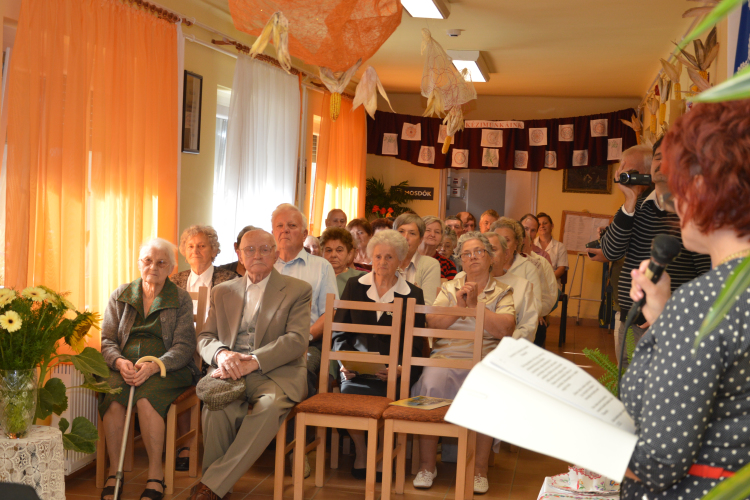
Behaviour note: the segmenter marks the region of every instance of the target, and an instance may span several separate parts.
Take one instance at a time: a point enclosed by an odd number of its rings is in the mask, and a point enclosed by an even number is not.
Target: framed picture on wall
[[[572,168],[563,170],[563,192],[594,194],[611,194],[612,190],[612,175],[610,165],[603,166],[584,167]]]
[[[182,152],[189,153],[198,154],[200,150],[200,136],[201,116],[202,94],[202,84],[203,76],[184,70],[182,133]]]

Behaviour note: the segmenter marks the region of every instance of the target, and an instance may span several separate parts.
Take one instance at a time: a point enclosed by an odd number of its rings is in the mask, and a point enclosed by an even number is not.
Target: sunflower
[[[14,291],[10,289],[0,289],[0,308],[10,303],[14,299],[16,295]]]
[[[21,293],[23,296],[31,299],[35,302],[40,302],[46,299],[48,294],[45,290],[39,287],[31,287],[24,289]]]
[[[9,311],[4,314],[0,316],[0,327],[4,329],[8,332],[14,332],[20,329],[22,325],[22,321],[19,315],[14,311]]]

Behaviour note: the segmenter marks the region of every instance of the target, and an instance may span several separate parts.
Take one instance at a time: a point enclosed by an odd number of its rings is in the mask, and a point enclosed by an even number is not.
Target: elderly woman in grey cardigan
[[[120,394],[108,394],[100,401],[99,410],[103,420],[110,457],[110,475],[101,497],[106,500],[113,497],[114,476],[118,462],[130,385],[136,387],[134,396],[144,443],[149,459],[148,484],[141,497],[160,498],[164,488],[163,479],[162,457],[165,429],[165,417],[172,402],[199,379],[200,373],[193,360],[196,344],[192,302],[189,293],[173,284],[168,278],[176,264],[176,247],[165,239],[155,238],[141,245],[138,266],[141,277],[132,282],[119,286],[112,294],[108,303],[102,326],[102,355],[112,371],[108,381],[112,387],[122,387]],[[165,365],[167,372],[166,379],[155,375],[160,371],[157,364],[150,362],[134,365],[138,359],[148,355],[158,357]]]

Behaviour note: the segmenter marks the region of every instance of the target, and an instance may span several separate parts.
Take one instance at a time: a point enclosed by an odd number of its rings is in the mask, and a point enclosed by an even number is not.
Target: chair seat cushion
[[[380,419],[386,409],[393,400],[378,396],[372,396],[351,394],[331,393],[324,393],[322,394],[317,394],[306,400],[298,404],[295,408],[297,413],[311,413],[336,415]]]
[[[191,386],[181,394],[178,398],[174,400],[172,404],[178,404],[190,397],[195,395],[196,393],[196,388],[195,386]]]
[[[443,423],[445,422],[444,418],[450,406],[450,405],[430,410],[423,410],[410,408],[399,406],[389,406],[387,410],[383,413],[382,419],[390,419],[422,422],[435,423]]]

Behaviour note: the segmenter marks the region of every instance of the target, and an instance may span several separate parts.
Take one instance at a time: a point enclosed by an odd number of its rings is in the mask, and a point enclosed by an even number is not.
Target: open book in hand
[[[389,405],[406,407],[415,409],[430,410],[450,405],[453,400],[423,396],[417,396],[399,400],[391,403]]]
[[[446,415],[445,420],[513,444],[581,466],[616,480],[623,478],[637,441],[634,424],[621,402],[593,377],[572,362],[543,349],[524,339],[505,337],[494,351],[472,369]]]

